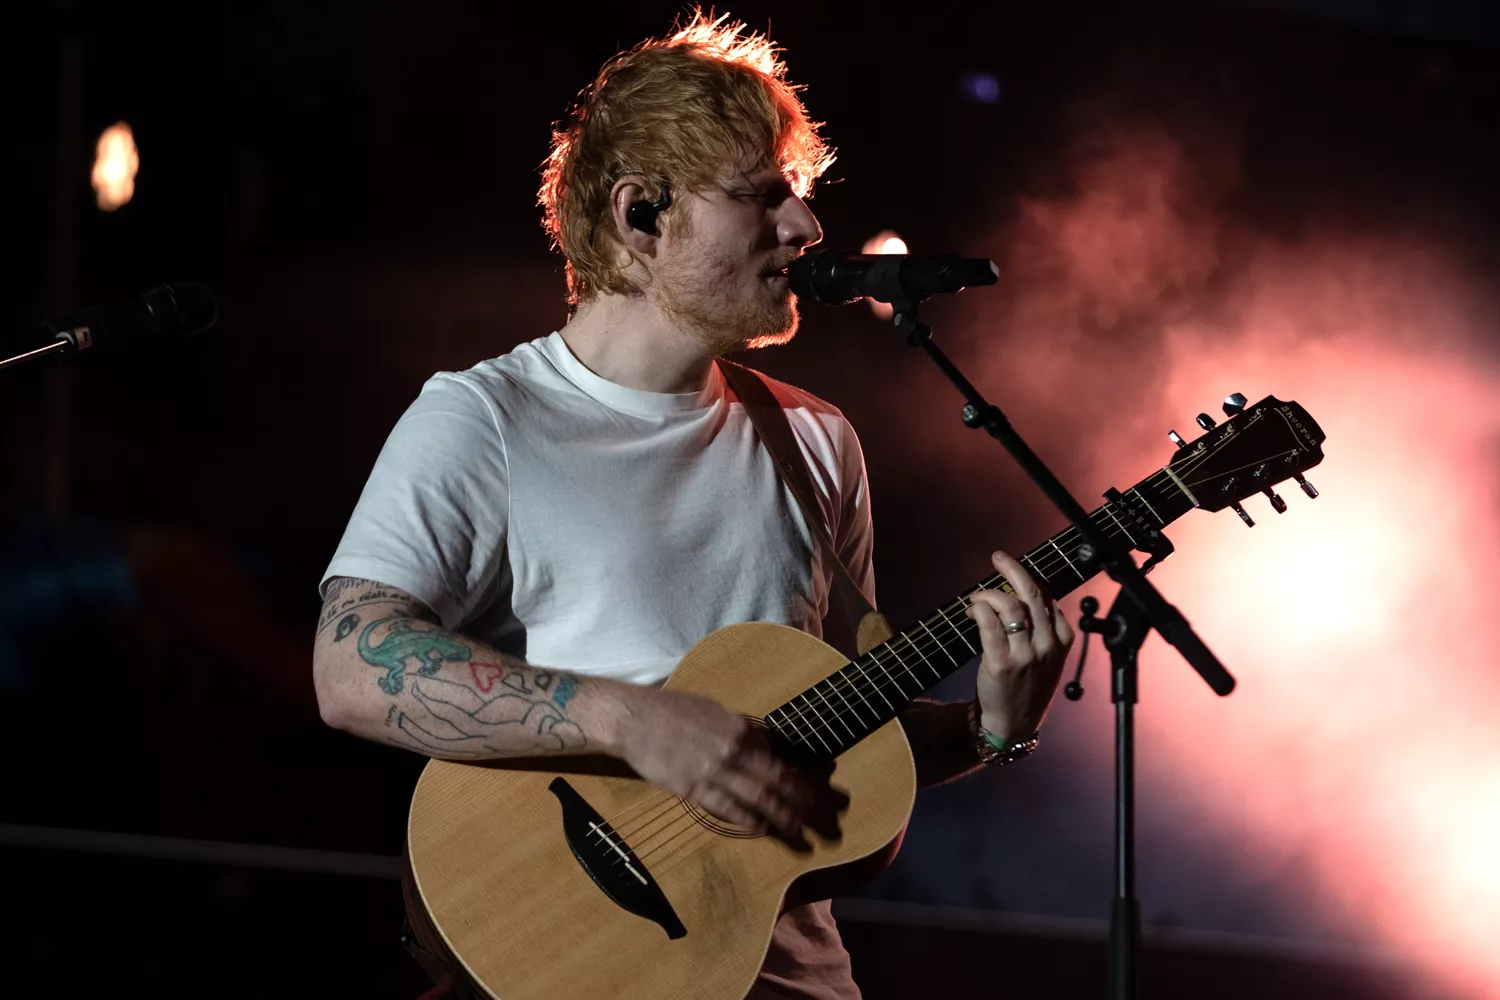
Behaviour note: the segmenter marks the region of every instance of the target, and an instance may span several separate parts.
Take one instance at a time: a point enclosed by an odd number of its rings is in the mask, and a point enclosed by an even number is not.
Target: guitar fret
[[[766,717],[771,720],[775,728],[793,744],[801,745],[808,748],[805,739],[792,722],[790,717],[783,706]],[[778,722],[774,719],[778,711],[782,716],[782,720]]]
[[[1034,555],[1028,554],[1018,560],[1026,568],[1031,571],[1034,577],[1050,591],[1055,590],[1057,585],[1053,583],[1052,575],[1056,570],[1049,571],[1039,568]],[[1056,551],[1058,547],[1053,539],[1049,539],[1049,543]],[[1064,561],[1067,562],[1067,556],[1063,555]]]
[[[895,693],[900,694],[901,697],[906,697],[906,692],[901,687],[901,683],[890,669],[884,665],[878,656],[874,660],[874,664],[880,668],[880,679],[877,678],[876,684],[880,684],[880,680],[887,681],[895,688]],[[890,652],[895,659],[895,663],[901,663],[901,658],[895,656],[894,652],[889,651],[888,645],[885,652]]]
[[[849,702],[843,692],[839,690],[839,681],[842,677],[846,685],[852,687],[847,678],[843,678],[842,670],[829,677],[828,682],[835,693],[861,726],[865,726],[865,721],[860,715],[856,707]]]
[[[1114,512],[1112,504],[1106,504],[1104,509],[1130,542],[1133,547],[1139,545],[1130,533],[1128,528],[1119,518]]]
[[[1137,486],[1128,491],[1128,493],[1134,493],[1136,497],[1157,519],[1160,525],[1165,526],[1168,522],[1164,520],[1152,505],[1145,498]]]
[[[805,713],[800,709],[796,709],[794,703],[788,703],[795,711],[795,715],[783,711],[784,716],[791,727],[796,742],[808,750],[814,749],[808,733],[805,727],[806,721]],[[812,735],[816,735],[815,730]]]
[[[879,673],[875,679],[876,690],[881,692],[882,682],[889,682],[904,698],[904,694],[895,676],[880,657],[881,650],[890,652],[889,642],[871,650],[870,654],[875,667],[879,668]]]
[[[799,695],[808,707],[808,712],[817,723],[822,721],[812,709],[811,704],[805,694]],[[815,724],[812,730],[814,736],[818,738],[819,742],[823,743],[824,747],[829,753],[833,753],[832,749],[817,731]],[[795,702],[796,698],[792,700]],[[830,733],[832,732],[830,728]]]
[[[916,654],[921,661],[932,671],[937,679],[941,680],[944,674],[936,669],[916,645],[910,636],[910,630],[901,634],[900,638],[904,639]],[[913,678],[918,684],[922,683],[913,673]]]
[[[839,713],[819,690],[819,685],[814,685],[811,689],[828,708],[849,733],[851,740],[851,744],[858,739],[846,720]],[[832,727],[830,727],[830,732],[833,732]]]
[[[948,652],[946,647],[928,627],[925,621],[919,621],[920,626],[933,640],[941,651],[948,657],[955,667],[959,665],[957,660]],[[939,679],[944,675],[939,674]]]
[[[868,681],[870,681],[871,687],[887,704],[890,709],[894,712],[894,706],[881,690],[878,681],[871,678],[862,665],[860,668],[862,676]],[[867,654],[868,658],[874,661],[876,666],[880,666],[876,650],[872,650]]]
[[[863,693],[851,677],[845,679],[848,686],[865,705],[870,711],[872,718],[878,722],[880,718],[880,714],[875,708],[865,697]],[[858,669],[858,662],[852,662],[849,666]],[[846,672],[842,670],[838,673],[841,675]],[[860,674],[863,675],[862,669]]]
[[[1087,581],[1087,577],[1074,565],[1054,539],[1049,539],[1049,543],[1063,559],[1066,565],[1076,573],[1079,577],[1081,582]]]
[[[949,618],[947,611],[944,609],[939,612],[958,635],[960,639],[969,650],[971,654],[978,657],[979,653],[968,640],[963,631],[961,626],[953,625]],[[958,602],[962,608],[966,609],[970,604],[963,598],[959,598]],[[960,612],[959,616],[971,624],[975,624],[969,619]]]
[[[923,688],[920,681],[915,674],[895,650],[887,642],[886,647],[899,664],[913,680],[918,685],[917,693],[920,693]],[[905,699],[913,696],[907,695],[900,683],[893,675],[891,678],[897,689]]]

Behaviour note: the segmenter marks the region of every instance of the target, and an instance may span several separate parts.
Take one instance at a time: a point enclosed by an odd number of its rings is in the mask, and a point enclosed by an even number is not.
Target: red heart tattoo
[[[481,691],[486,693],[490,691],[495,681],[504,676],[504,670],[499,664],[471,661],[470,666],[472,675],[476,684]]]

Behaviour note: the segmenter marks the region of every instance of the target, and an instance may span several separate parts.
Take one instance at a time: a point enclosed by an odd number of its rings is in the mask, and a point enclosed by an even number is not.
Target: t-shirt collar
[[[537,341],[538,346],[564,376],[586,394],[614,409],[635,414],[658,415],[706,408],[725,396],[725,382],[717,364],[713,365],[703,389],[686,393],[659,393],[630,388],[608,380],[593,372],[577,359],[559,331]]]

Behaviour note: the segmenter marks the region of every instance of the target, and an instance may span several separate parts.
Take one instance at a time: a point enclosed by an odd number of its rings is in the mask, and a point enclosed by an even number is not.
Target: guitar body
[[[602,758],[558,757],[465,764],[434,760],[425,767],[415,791],[409,817],[408,854],[417,895],[438,932],[477,988],[500,1000],[740,998],[749,990],[761,965],[784,900],[825,898],[841,880],[878,870],[903,830],[913,805],[916,785],[912,755],[899,723],[890,721],[837,757],[832,783],[850,796],[839,841],[829,842],[808,831],[814,850],[798,853],[774,838],[732,828]],[[753,622],[720,629],[691,648],[664,686],[704,695],[757,720],[843,666],[848,659],[809,634],[780,625]],[[564,833],[564,810],[554,782],[560,776],[598,815],[659,888],[685,933],[672,939],[662,923],[626,910],[585,870]]]

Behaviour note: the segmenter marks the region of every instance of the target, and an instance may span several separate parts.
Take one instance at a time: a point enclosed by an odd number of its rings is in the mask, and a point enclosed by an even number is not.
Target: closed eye
[[[779,205],[794,194],[792,187],[784,178],[780,178],[762,188],[751,190],[738,189],[727,192],[735,200],[747,203],[759,202],[769,208],[774,208]]]

